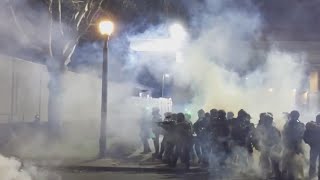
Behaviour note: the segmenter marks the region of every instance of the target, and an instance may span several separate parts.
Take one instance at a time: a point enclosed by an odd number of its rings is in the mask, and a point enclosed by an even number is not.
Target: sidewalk
[[[204,173],[208,171],[197,166],[191,166],[189,170],[185,170],[184,166],[178,164],[176,168],[169,167],[165,164],[158,160],[152,159],[151,154],[141,155],[134,154],[124,159],[114,159],[110,158],[100,159],[78,163],[71,163],[56,165],[46,165],[41,167],[52,169],[61,170],[84,171],[122,171],[145,172],[168,173],[181,173],[185,172],[192,173]]]

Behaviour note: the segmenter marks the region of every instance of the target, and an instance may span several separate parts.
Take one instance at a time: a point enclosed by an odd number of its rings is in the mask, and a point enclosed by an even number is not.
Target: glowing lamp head
[[[174,24],[170,26],[169,30],[171,38],[179,40],[183,40],[185,39],[187,35],[185,30],[182,25],[178,24]]]
[[[102,35],[106,35],[110,36],[113,32],[114,30],[114,26],[113,22],[109,21],[101,21],[99,24],[99,30]]]

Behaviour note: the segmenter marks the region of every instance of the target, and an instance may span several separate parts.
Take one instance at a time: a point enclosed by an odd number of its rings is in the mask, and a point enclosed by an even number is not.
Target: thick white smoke
[[[237,113],[240,109],[244,109],[251,114],[253,123],[257,123],[260,112],[273,112],[276,125],[281,128],[285,121],[282,112],[288,112],[294,109],[300,109],[296,105],[296,97],[305,86],[306,73],[305,58],[303,52],[288,52],[277,47],[277,41],[265,41],[261,39],[263,25],[263,18],[257,10],[250,4],[242,4],[243,8],[237,6],[235,1],[211,0],[206,0],[201,11],[193,12],[193,25],[189,31],[193,36],[185,45],[181,51],[183,63],[172,62],[165,65],[166,69],[172,72],[175,81],[175,86],[190,87],[195,95],[187,98],[192,98],[192,102],[189,105],[193,112],[193,120],[196,120],[196,111],[202,107],[207,111],[213,108],[219,109],[223,109]],[[159,77],[157,70],[162,63],[155,62],[148,66],[151,72],[155,72],[155,76]],[[137,37],[151,37],[154,28]],[[195,7],[190,4],[190,8]],[[163,25],[159,27],[163,30]],[[257,160],[254,165],[258,165]],[[155,33],[154,38],[158,37]],[[259,172],[257,168],[255,172]]]
[[[191,2],[190,7],[193,17],[189,31],[192,35],[181,51],[183,62],[181,63],[155,60],[151,62],[148,58],[141,56],[138,60],[137,67],[129,66],[134,69],[146,65],[157,79],[161,81],[163,71],[171,72],[176,87],[191,87],[194,96],[183,97],[193,99],[189,106],[195,112],[201,108],[208,110],[212,108],[223,109],[235,112],[242,108],[252,114],[255,119],[260,112],[269,111],[280,117],[282,112],[289,111],[295,107],[295,95],[298,91],[305,76],[305,68],[302,64],[304,58],[300,53],[294,54],[278,49],[275,42],[265,42],[272,47],[261,49],[256,47],[259,42],[260,35],[263,25],[263,18],[252,5],[248,4],[238,7],[233,1],[215,0],[206,0],[204,5],[198,8]],[[19,146],[14,146],[17,154],[34,157],[75,157],[93,156],[97,153],[100,118],[100,94],[101,84],[99,79],[92,77],[78,75],[67,72],[64,78],[63,106],[63,127],[65,131],[63,141],[47,147],[43,146],[47,140],[43,134],[37,136],[27,140],[17,140]],[[139,131],[138,122],[141,115],[141,110],[132,106],[132,102],[126,100],[132,93],[135,83],[119,82],[112,82],[109,89],[108,144],[116,143],[138,145]],[[17,14],[18,20],[22,22],[26,34],[19,33],[18,28],[13,32],[7,27],[6,18],[1,19],[1,33],[10,35],[21,44],[27,46],[35,44],[41,48],[45,47],[48,37],[48,17],[40,15],[44,12],[36,13],[18,3],[21,11]],[[142,34],[133,34],[128,38],[151,38],[166,37],[168,33],[164,33],[167,28],[165,24],[156,27],[152,27]],[[30,13],[42,18],[35,21],[38,39],[28,38],[33,36],[27,33],[33,32],[34,28],[25,21],[23,15]],[[134,53],[123,54],[116,52],[121,46],[114,49],[110,48],[111,62],[121,56],[132,57]],[[117,64],[111,67],[110,76],[117,77],[121,75],[122,67]],[[102,58],[100,54],[89,58]],[[10,21],[11,26],[15,28],[15,23]],[[119,150],[118,146],[108,146],[118,148],[113,151]],[[99,52],[102,47],[96,46]],[[129,146],[126,146],[120,150],[125,150]],[[46,103],[41,109],[46,109]],[[83,54],[87,53],[83,47]],[[195,113],[192,120],[196,119]],[[99,74],[99,71],[92,74]],[[9,9],[6,13],[10,13]]]
[[[102,43],[93,43],[91,48],[79,48],[83,56],[78,56],[76,62],[88,62],[96,65],[96,68],[81,70],[77,73],[66,71],[63,77],[61,110],[62,122],[62,137],[60,141],[47,144],[46,128],[33,129],[28,127],[22,128],[14,132],[7,144],[3,145],[2,149],[5,154],[12,154],[28,158],[59,158],[78,158],[82,159],[93,158],[98,154],[98,147],[100,126],[101,80],[97,75],[102,73]],[[14,56],[27,55],[31,56],[36,61],[46,63],[43,55],[48,52],[50,19],[49,10],[45,3],[41,4],[31,1],[24,0],[20,1],[1,1],[1,17],[0,30],[1,38],[6,37],[2,40],[0,49],[2,53]],[[122,41],[120,42],[115,39],[110,40],[109,66],[108,127],[107,131],[108,137],[108,147],[113,148],[113,152],[125,153],[126,149],[111,145],[115,143],[122,144],[130,144],[130,152],[139,142],[139,124],[141,109],[133,104],[130,99],[136,84],[132,82],[122,81],[127,77],[123,77],[121,62],[125,56],[121,50],[126,48]],[[14,121],[21,123],[23,120],[19,114],[25,114],[25,122],[31,122],[36,114],[40,114],[40,123],[45,124],[47,120],[48,109],[48,82],[49,76],[45,65],[25,63],[18,60],[15,67],[15,86],[17,93],[8,91],[1,92],[5,98],[14,94]],[[64,39],[55,36],[53,31],[53,50],[57,45],[63,47],[67,41],[73,38],[77,34],[65,34]],[[2,57],[1,69],[9,69],[7,61],[14,58]],[[1,82],[11,85],[11,73],[6,73]],[[36,98],[41,89],[41,101]],[[23,47],[28,47],[27,52],[23,51]],[[71,28],[68,24],[61,24],[66,27]],[[39,87],[39,81],[41,81],[43,87]],[[31,52],[39,52],[43,54],[35,54]],[[2,106],[10,106],[7,102]],[[54,27],[60,23],[54,22]],[[60,31],[60,27],[53,30]],[[85,56],[89,54],[96,54],[92,56]],[[35,110],[38,105],[40,110]]]
[[[2,157],[4,156],[0,156],[0,179],[7,180],[15,179],[20,180],[32,180],[32,179],[31,175],[27,172],[21,169],[20,170],[22,163],[16,160],[17,159]]]
[[[165,68],[173,71],[173,75],[177,86],[191,87],[194,93],[193,101],[190,105],[190,109],[196,110],[200,108],[204,108],[209,111],[212,108],[223,109],[236,112],[242,108],[257,117],[260,112],[272,112],[278,117],[282,117],[282,112],[287,112],[297,107],[295,106],[296,96],[300,91],[303,86],[303,81],[306,78],[303,52],[287,52],[277,47],[277,42],[260,40],[263,26],[263,18],[257,10],[250,3],[237,6],[235,2],[215,0],[206,2],[201,11],[194,12],[193,23],[189,32],[197,35],[186,43],[184,47],[181,51],[183,62],[179,63],[174,62],[165,64]],[[153,62],[149,67],[156,77],[159,77],[157,69],[164,67],[161,63],[156,62],[156,66]],[[154,26],[143,34],[135,37],[150,37],[154,30]],[[165,30],[164,26],[159,26],[160,30]],[[154,39],[159,34],[154,34]]]
[[[10,158],[5,157],[1,155],[0,156],[0,179],[3,180],[45,180],[49,179],[56,180],[61,180],[60,176],[57,175],[53,173],[49,174],[48,172],[44,171],[39,171],[36,167],[29,164],[25,164],[20,161],[17,159],[12,157]]]
[[[277,43],[272,41],[268,42],[270,48],[259,49],[256,45],[268,43],[259,40],[263,25],[263,18],[251,5],[246,5],[243,9],[231,7],[228,0],[227,2],[218,0],[212,1],[208,0],[206,4],[210,11],[205,11],[194,18],[194,21],[200,21],[204,24],[196,32],[200,32],[199,36],[186,45],[184,53],[184,64],[178,65],[177,77],[184,83],[191,84],[195,93],[191,106],[195,110],[203,107],[207,110],[214,108],[236,112],[240,109],[244,109],[251,114],[253,118],[253,122],[257,123],[259,113],[264,112],[272,112],[275,116],[275,121],[276,125],[282,128],[283,120],[282,112],[287,112],[299,107],[296,106],[296,96],[304,86],[305,74],[304,57],[301,52],[289,53],[277,47]],[[252,166],[257,174],[259,171],[256,167]],[[254,161],[257,166],[258,161]]]

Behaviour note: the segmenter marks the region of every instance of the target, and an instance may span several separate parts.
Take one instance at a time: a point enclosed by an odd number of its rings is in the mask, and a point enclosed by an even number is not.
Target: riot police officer
[[[186,168],[189,169],[190,165],[190,152],[192,141],[192,129],[191,125],[188,121],[187,122],[183,113],[178,113],[177,116],[177,123],[175,128],[176,136],[176,146],[174,155],[174,159],[172,163],[172,166],[175,166],[177,162],[178,158],[180,158],[181,162],[185,164]]]
[[[280,175],[281,175],[279,164],[280,164],[280,159],[281,147],[280,149],[281,136],[280,132],[277,128],[273,126],[273,115],[270,113],[261,113],[259,123],[255,131],[255,137],[254,137],[257,141],[256,147],[260,152],[260,165],[262,170],[267,178],[269,178],[270,172],[277,178],[275,179],[280,179]]]
[[[289,120],[285,125],[283,129],[283,143],[284,147],[283,164],[283,178],[290,179],[295,179],[297,173],[303,175],[303,168],[301,164],[297,164],[297,163],[293,161],[297,155],[303,154],[303,151],[302,142],[305,129],[304,124],[299,121],[299,119],[300,115],[298,111],[294,110],[289,115]],[[294,166],[300,166],[295,168]]]
[[[199,163],[203,162],[205,157],[206,157],[205,153],[206,135],[206,129],[208,125],[209,120],[205,118],[205,111],[201,109],[201,110],[198,111],[198,120],[194,123],[193,128],[194,132],[196,136],[194,140],[195,148],[196,153],[199,160]]]
[[[238,159],[238,163],[242,163],[242,164],[247,166],[248,165],[250,160],[252,160],[253,146],[253,138],[254,126],[250,121],[250,116],[247,112],[242,109],[238,112],[238,117],[232,120],[231,121],[230,129],[231,131],[231,138],[232,142],[231,143],[231,147],[234,151],[234,159]]]
[[[166,163],[170,163],[172,161],[173,157],[174,149],[176,141],[175,129],[176,125],[176,115],[171,113],[166,113],[165,115],[166,117],[164,121],[158,123],[159,127],[161,127],[163,130],[164,139],[163,139],[161,147],[161,150],[158,157],[159,159],[163,159],[161,160]]]
[[[160,151],[157,158],[161,160],[162,160],[162,157],[164,153],[167,148],[168,144],[168,141],[170,137],[170,129],[169,125],[172,120],[172,114],[171,112],[167,112],[163,115],[165,116],[163,123],[159,123],[159,125],[163,130],[161,131],[163,135],[163,138],[161,144]]]
[[[229,129],[229,125],[226,117],[226,113],[224,110],[220,110],[219,109],[218,114],[215,124],[212,128],[213,142],[212,146],[213,150],[213,153],[218,157],[220,166],[221,165],[225,165],[225,161],[227,158],[228,153],[229,155],[229,143],[228,145],[229,137],[229,133],[230,135]]]
[[[158,125],[157,123],[162,122],[162,118],[160,114],[160,109],[156,107],[155,106],[152,110],[152,123],[153,123],[152,127],[152,131],[154,135],[153,140],[154,144],[155,152],[153,155],[154,157],[158,157],[160,148],[159,146],[160,140],[161,129]]]
[[[320,163],[319,153],[320,155],[320,115],[319,113],[316,117],[316,122],[312,121],[307,123],[306,126],[306,130],[304,134],[304,140],[310,147],[310,155],[309,174],[309,178],[312,178],[316,176],[316,169],[317,159],[319,158],[318,162]],[[320,164],[319,164],[318,165],[318,179],[320,179]]]

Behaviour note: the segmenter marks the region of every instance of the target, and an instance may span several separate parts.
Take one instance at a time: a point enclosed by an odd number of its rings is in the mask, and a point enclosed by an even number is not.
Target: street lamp
[[[165,78],[169,78],[171,76],[168,74],[163,74],[162,79],[162,97],[164,97],[164,88],[165,82]]]
[[[176,24],[172,24],[169,28],[170,37],[175,40],[180,41],[182,41],[186,39],[187,35],[187,34],[184,28],[181,24],[175,23]]]
[[[101,107],[101,117],[100,128],[99,149],[99,157],[105,157],[106,155],[106,151],[107,147],[105,146],[107,145],[106,140],[106,132],[107,112],[107,106],[108,86],[108,42],[109,38],[113,32],[114,28],[114,26],[113,22],[104,20],[99,23],[99,30],[104,39],[103,56],[102,78],[102,86]]]

